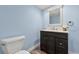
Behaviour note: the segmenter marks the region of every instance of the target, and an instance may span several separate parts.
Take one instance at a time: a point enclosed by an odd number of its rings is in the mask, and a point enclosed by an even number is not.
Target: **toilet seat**
[[[31,54],[25,50],[21,50],[15,53],[16,54]]]

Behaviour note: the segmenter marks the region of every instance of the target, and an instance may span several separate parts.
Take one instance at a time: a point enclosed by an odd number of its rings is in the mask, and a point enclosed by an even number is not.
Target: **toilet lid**
[[[31,54],[25,50],[21,50],[15,53],[16,54]]]

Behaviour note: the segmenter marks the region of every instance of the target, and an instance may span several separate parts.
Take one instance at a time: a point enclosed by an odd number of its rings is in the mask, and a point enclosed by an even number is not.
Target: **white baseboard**
[[[30,52],[40,45],[40,43],[37,44],[27,50],[29,52]]]

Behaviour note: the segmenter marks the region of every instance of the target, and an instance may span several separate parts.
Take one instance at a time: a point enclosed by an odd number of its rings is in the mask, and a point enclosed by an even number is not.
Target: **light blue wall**
[[[49,23],[49,12],[45,10],[44,12],[43,10],[43,28],[44,28],[48,27]]]
[[[69,29],[69,45],[68,43],[69,47],[69,50],[75,53],[79,53],[79,5],[74,6],[74,5],[69,6],[68,4],[68,6],[64,6],[63,10],[64,14],[63,13],[64,19],[64,25],[66,23],[70,20],[74,23],[73,26],[72,25]]]
[[[0,6],[0,38],[4,38],[8,37],[13,36],[23,35],[26,36],[24,47],[23,49],[27,49],[33,46],[37,43],[39,42],[39,36],[40,30],[42,27],[42,22],[43,18],[42,20],[43,15],[42,17],[42,11],[34,6],[28,5],[26,6]]]

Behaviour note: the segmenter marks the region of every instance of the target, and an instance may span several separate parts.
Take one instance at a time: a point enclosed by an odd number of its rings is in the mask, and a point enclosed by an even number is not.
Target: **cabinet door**
[[[49,37],[49,39],[47,39],[47,52],[50,54],[55,54],[55,38],[53,37]]]
[[[47,52],[47,41],[48,37],[46,36],[45,36],[44,32],[41,31],[40,34],[40,49],[45,52]]]
[[[44,50],[42,51],[47,52],[47,41],[48,37],[42,37],[40,44],[41,42],[41,50]]]
[[[67,54],[68,52],[68,43],[67,39],[57,38],[56,39],[56,53],[59,54]]]

